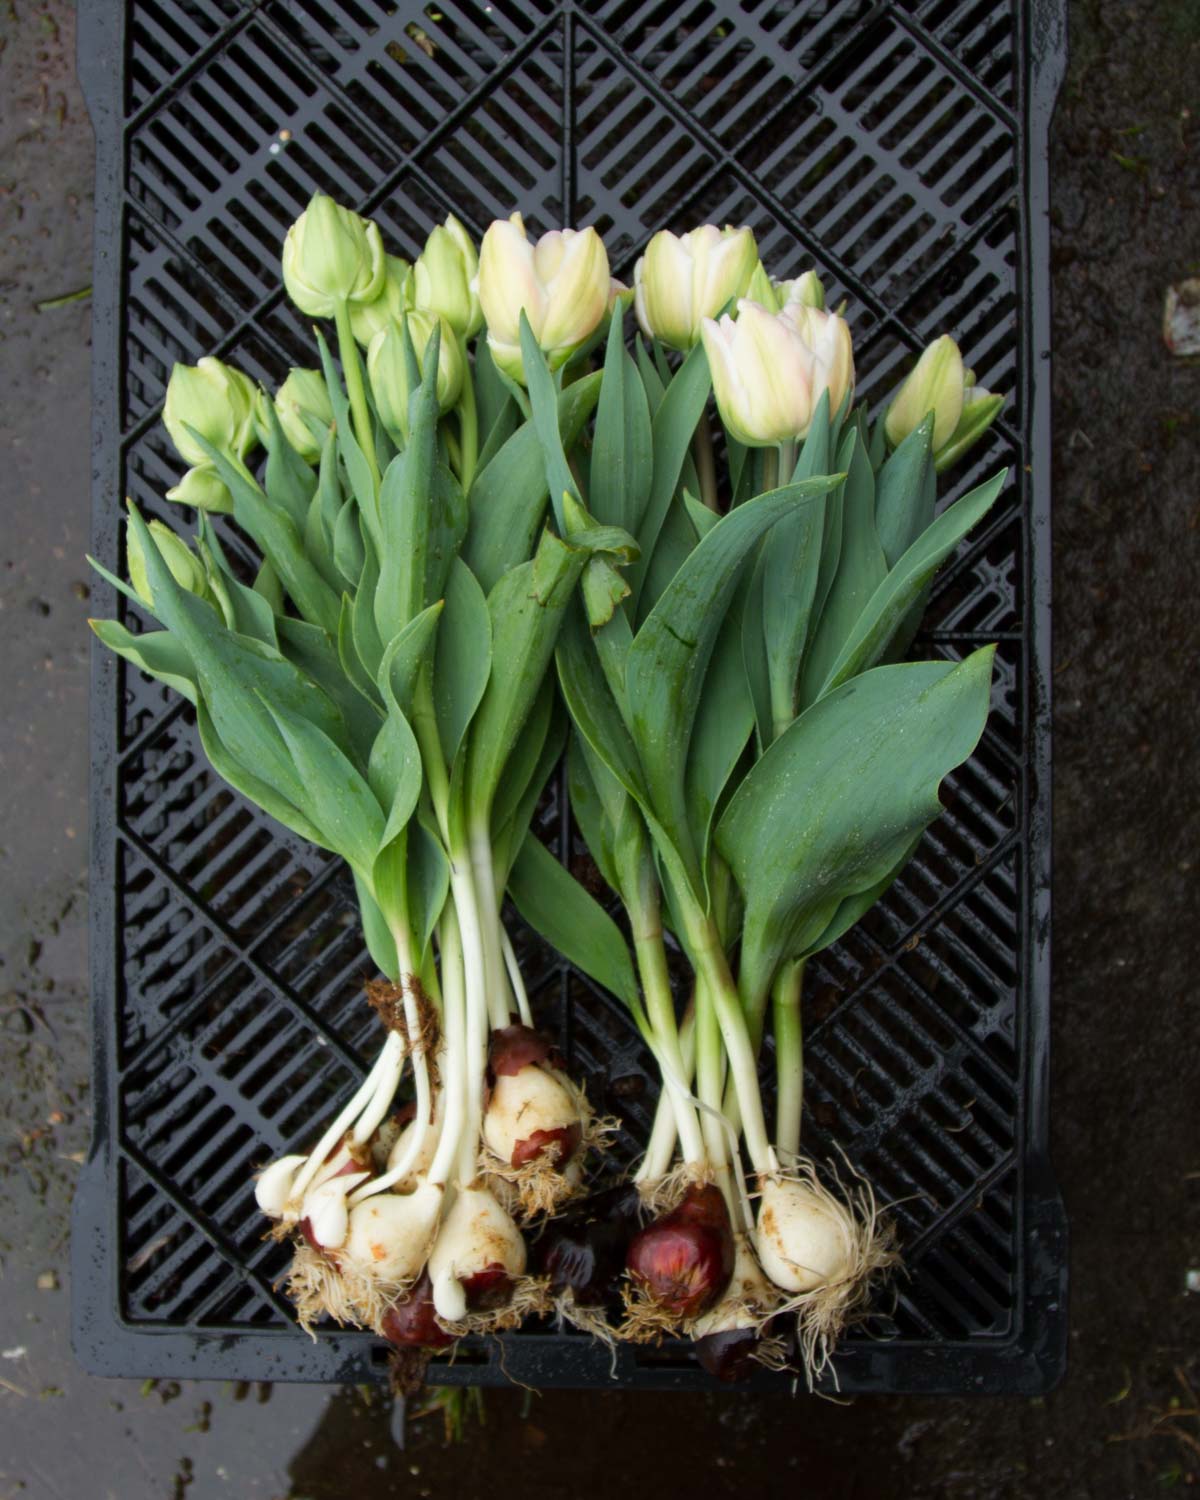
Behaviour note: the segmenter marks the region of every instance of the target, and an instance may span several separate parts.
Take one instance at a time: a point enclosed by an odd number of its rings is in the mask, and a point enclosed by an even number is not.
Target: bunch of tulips
[[[725,1379],[794,1360],[813,1379],[897,1252],[867,1183],[821,1170],[801,1152],[803,976],[807,959],[842,936],[895,880],[939,809],[939,782],[973,752],[989,708],[991,650],[954,661],[907,662],[934,573],[997,497],[1003,474],[938,513],[935,481],[992,423],[1003,398],[979,389],[950,336],[926,348],[877,421],[856,400],[852,332],[814,275],[773,280],[747,227],[656,233],[627,288],[614,280],[596,230],[553,230],[531,244],[520,215],[491,224],[478,248],[455,217],[434,229],[414,264],[387,253],[377,226],[319,194],[286,235],[281,274],[291,301],[316,324],[314,368],[292,370],[273,396],[215,357],[172,372],[163,419],[187,470],[167,497],[194,510],[189,536],[129,508],[124,579],[95,566],[133,605],[124,619],[91,622],[102,643],[188,699],[212,770],[293,833],[346,860],[357,892],[383,1042],[359,1090],[257,1176],[256,1199],[274,1234],[294,1247],[288,1287],[305,1328],[330,1318],[388,1338],[413,1366],[463,1336],[554,1315],[609,1341],[690,1337],[704,1366]],[[662,1078],[657,1117],[634,1177],[617,1183],[603,1161],[613,1133],[536,1022],[504,919],[506,894],[532,927],[627,1006]],[[615,921],[529,831],[543,791],[564,754],[573,817],[623,916]],[[776,1078],[769,1112],[760,1087],[760,1057],[771,1031]]]

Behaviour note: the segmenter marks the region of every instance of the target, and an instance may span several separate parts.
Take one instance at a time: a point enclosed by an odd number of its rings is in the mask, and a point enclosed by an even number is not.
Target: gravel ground
[[[1139,1498],[1194,1483],[1200,1470],[1200,1421],[1189,1385],[1200,1385],[1200,1295],[1186,1293],[1187,1269],[1200,1266],[1199,1069],[1190,967],[1195,962],[1197,833],[1194,599],[1200,519],[1200,365],[1169,356],[1159,333],[1165,286],[1200,271],[1200,7],[1190,0],[1135,5],[1086,0],[1071,5],[1072,63],[1054,127],[1055,461],[1055,937],[1053,1149],[1072,1223],[1071,1367],[1063,1386],[1045,1400],[863,1399],[847,1404],[733,1398],[489,1394],[486,1428],[447,1450],[437,1415],[412,1423],[401,1453],[388,1403],[351,1391],[105,1382],[80,1375],[69,1356],[65,1281],[69,1199],[87,1135],[86,756],[89,313],[86,301],[37,306],[85,288],[91,276],[92,136],[74,76],[73,9],[59,0],[0,7],[0,445],[6,473],[0,563],[3,703],[0,770],[7,812],[0,840],[0,1423],[0,1497],[325,1498],[368,1483],[374,1496],[479,1495],[518,1469],[523,1492],[554,1497],[646,1484],[662,1495],[731,1494],[780,1479],[815,1496]],[[684,1441],[665,1447],[668,1421]]]

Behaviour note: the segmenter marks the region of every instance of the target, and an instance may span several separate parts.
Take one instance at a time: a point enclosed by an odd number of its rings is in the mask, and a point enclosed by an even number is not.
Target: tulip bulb
[[[255,1197],[258,1206],[263,1213],[273,1218],[283,1217],[291,1192],[291,1187],[298,1170],[308,1159],[302,1155],[286,1155],[273,1162],[259,1175],[255,1187]]]
[[[764,1272],[776,1286],[790,1293],[804,1293],[847,1279],[853,1270],[857,1252],[854,1220],[835,1199],[806,1180],[768,1179],[763,1187],[755,1233],[755,1248]]]
[[[444,1220],[428,1262],[433,1288],[434,1305],[439,1316],[450,1323],[464,1319],[472,1304],[472,1293],[494,1293],[502,1281],[504,1290],[526,1270],[526,1245],[513,1219],[487,1188],[469,1188],[459,1191]]]
[[[411,1289],[388,1308],[381,1321],[381,1332],[386,1339],[398,1348],[414,1348],[437,1349],[448,1347],[455,1341],[437,1322],[430,1279],[427,1272],[422,1275]]]
[[[652,1222],[632,1238],[627,1257],[627,1266],[631,1279],[644,1290],[649,1300],[674,1320],[683,1321],[698,1317],[718,1302],[730,1281],[735,1261],[734,1240],[726,1205],[718,1187],[692,1184],[676,1208]]]
[[[578,1148],[582,1137],[582,1124],[575,1095],[551,1072],[536,1064],[530,1064],[514,1074],[497,1076],[483,1121],[483,1137],[488,1148],[515,1168],[544,1156],[560,1167],[568,1163]]]
[[[339,1249],[347,1240],[350,1213],[346,1200],[349,1193],[369,1176],[367,1172],[352,1171],[337,1173],[310,1190],[304,1198],[303,1215],[306,1236],[314,1246],[324,1250]]]
[[[350,1210],[348,1231],[344,1244],[344,1256],[358,1268],[370,1273],[381,1282],[401,1284],[414,1280],[421,1273],[436,1231],[443,1201],[442,1188],[426,1182],[407,1194],[383,1192],[375,1194],[358,1203]]]

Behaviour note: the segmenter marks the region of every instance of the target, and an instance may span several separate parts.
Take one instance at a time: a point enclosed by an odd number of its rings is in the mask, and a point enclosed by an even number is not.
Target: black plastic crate
[[[94,551],[117,567],[122,496],[157,516],[178,467],[158,422],[169,367],[213,351],[265,379],[312,358],[307,330],[278,287],[281,236],[317,187],[371,212],[406,256],[450,208],[477,232],[519,204],[533,227],[596,222],[620,276],[661,223],[749,222],[780,275],[816,264],[835,303],[846,297],[861,362],[881,395],[931,336],[953,330],[985,386],[1010,395],[1000,421],[956,480],[958,494],[1004,463],[1012,477],[992,516],[937,581],[921,648],[956,658],[983,640],[999,642],[993,713],[976,756],[949,781],[949,806],[884,904],[809,970],[805,1142],[822,1157],[837,1142],[894,1206],[908,1271],[886,1308],[847,1340],[836,1364],[842,1391],[1045,1391],[1065,1361],[1066,1222],[1047,1154],[1049,946],[1049,464],[1047,126],[1064,59],[1064,0],[446,0],[424,9],[413,0],[90,0],[80,8],[80,64],[98,143],[94,349]],[[187,705],[98,648],[93,664],[92,975],[95,1036],[95,1139],[75,1203],[75,1349],[90,1371],[125,1376],[357,1381],[384,1373],[386,1354],[371,1335],[323,1328],[310,1341],[275,1287],[288,1251],[263,1239],[250,1174],[361,1076],[379,1040],[359,989],[372,970],[356,927],[352,888],[337,866],[240,801],[206,767]],[[525,933],[518,940],[538,1016],[553,1024],[592,1096],[644,1137],[655,1098],[644,1051],[621,1009]],[[711,1385],[681,1346],[607,1352],[582,1335],[533,1327],[464,1347],[436,1381],[696,1389]],[[566,857],[573,838],[561,789],[543,811],[542,834]],[[98,585],[98,614],[126,608]]]

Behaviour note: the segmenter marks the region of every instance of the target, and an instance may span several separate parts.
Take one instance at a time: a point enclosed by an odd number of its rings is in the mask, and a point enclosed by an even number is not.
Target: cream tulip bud
[[[322,193],[315,193],[304,211],[287,232],[282,253],[283,278],[289,295],[300,311],[311,317],[333,317],[340,303],[370,303],[379,295],[385,276],[385,255],[379,228]]]
[[[702,320],[715,318],[731,300],[746,297],[759,260],[753,232],[746,227],[704,225],[678,237],[666,229],[654,235],[635,268],[635,311],[643,334],[681,350],[689,350],[700,338]]]
[[[520,317],[524,311],[533,333],[552,369],[560,368],[600,325],[608,312],[613,289],[604,245],[594,228],[554,230],[542,236],[534,246],[528,241],[521,214],[515,212],[508,221],[495,220],[486,232],[481,246],[477,286],[479,300],[488,330],[488,344],[495,364],[513,379],[524,379],[520,340]]]
[[[188,428],[192,429],[223,454],[242,461],[253,448],[257,439],[253,418],[255,389],[249,377],[211,356],[202,358],[195,367],[176,363],[169,379],[163,412],[163,422],[178,453],[189,466],[206,465],[210,457]]]
[[[160,520],[150,520],[148,529],[162,558],[176,582],[181,588],[203,598],[208,592],[206,569],[184,541]],[[145,557],[139,533],[130,526],[126,535],[126,561],[130,584],[139,598],[150,608],[154,607],[153,595],[149,584]]]
[[[428,237],[424,248],[413,269],[414,283],[414,305],[419,309],[442,316],[460,339],[468,339],[478,332],[484,322],[479,300],[473,286],[479,267],[478,252],[468,233],[458,219],[451,213],[442,225],[435,227]]]
[[[737,321],[726,315],[718,322],[706,318],[701,329],[720,415],[728,431],[736,440],[751,446],[768,446],[806,436],[820,395],[828,389],[831,411],[836,411],[853,383],[853,361],[849,329],[842,318],[794,303],[774,315],[746,299],[739,303]]]
[[[330,426],[334,419],[325,381],[321,371],[292,368],[273,400],[280,426],[291,447],[308,463],[316,463],[321,455],[321,442],[309,426],[306,415],[325,427]]]
[[[931,412],[934,417],[932,445],[935,452],[949,442],[958,427],[964,406],[965,375],[962,356],[957,343],[948,335],[943,335],[928,346],[890,403],[885,420],[886,437],[892,446],[898,446]]]
[[[377,412],[389,432],[405,437],[408,430],[409,376],[404,344],[403,324],[393,323],[374,337],[368,350],[367,371]],[[444,413],[457,404],[465,376],[465,361],[459,343],[445,319],[436,320],[436,315],[417,309],[407,313],[405,320],[419,364],[424,365],[425,354],[436,323],[440,320],[440,334],[437,375],[437,397],[440,410]]]
[[[822,394],[828,390],[830,417],[837,413],[848,393],[852,392],[855,378],[851,332],[846,319],[800,301],[791,301],[784,306],[779,315],[781,320],[796,331],[812,353],[812,400],[814,411]]]
[[[803,273],[800,277],[788,280],[775,281],[773,285],[781,307],[796,303],[824,311],[826,306],[825,292],[822,282],[813,269]]]
[[[371,302],[352,302],[349,309],[351,328],[355,338],[365,349],[373,338],[392,321],[400,319],[413,305],[413,269],[409,262],[399,257],[385,255],[385,275],[378,296]]]

